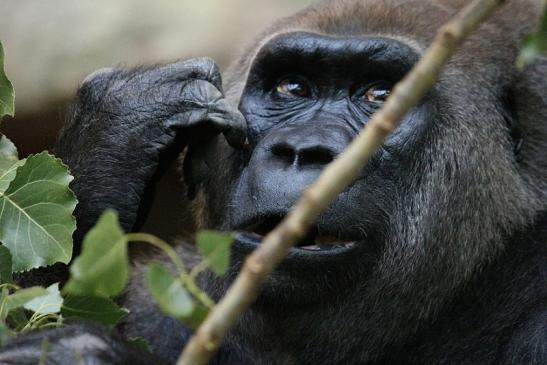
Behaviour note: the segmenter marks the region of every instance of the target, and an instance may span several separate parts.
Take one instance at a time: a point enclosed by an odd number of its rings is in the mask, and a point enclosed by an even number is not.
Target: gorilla
[[[547,364],[547,60],[543,57],[521,71],[514,66],[523,36],[534,29],[540,9],[538,0],[510,0],[460,48],[434,87],[406,117],[355,180],[320,217],[265,284],[258,299],[228,335],[212,364]],[[56,149],[77,178],[73,186],[79,198],[77,243],[107,206],[118,210],[124,229],[137,231],[148,213],[154,183],[172,160],[181,165],[198,226],[238,232],[228,275],[219,278],[205,272],[198,280],[214,299],[219,299],[240,269],[244,259],[288,211],[305,187],[317,178],[323,167],[337,157],[388,97],[394,84],[410,70],[433,39],[436,30],[465,4],[465,0],[333,0],[318,3],[274,24],[255,40],[228,70],[225,85],[212,59],[200,58],[151,68],[98,70],[82,83]],[[192,331],[160,313],[143,287],[142,260],[137,261],[130,287],[120,302],[132,312],[115,332],[85,324],[23,335],[4,348],[0,356],[1,364],[37,364],[45,337],[50,345],[45,364],[150,364],[174,362]],[[125,339],[140,335],[150,342],[153,355],[132,348]],[[182,244],[179,252],[190,265],[197,258],[191,245]],[[184,148],[184,162],[175,159]]]

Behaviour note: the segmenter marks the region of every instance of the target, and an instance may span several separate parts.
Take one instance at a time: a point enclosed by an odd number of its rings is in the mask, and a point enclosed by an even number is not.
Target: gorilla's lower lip
[[[307,235],[297,242],[291,250],[292,253],[307,254],[336,254],[349,251],[356,247],[358,239],[347,237],[341,237],[333,230],[323,225],[320,227],[313,225],[310,229]],[[280,223],[284,214],[265,214],[239,225],[237,240],[249,249],[253,249],[260,245],[264,237]]]

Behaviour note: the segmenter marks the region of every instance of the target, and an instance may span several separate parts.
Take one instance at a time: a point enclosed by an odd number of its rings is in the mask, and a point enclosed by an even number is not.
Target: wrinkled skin
[[[290,254],[268,280],[257,301],[230,333],[212,364],[547,364],[547,62],[544,58],[522,71],[513,66],[522,36],[534,26],[539,9],[534,1],[512,0],[464,44],[428,95],[410,112],[354,182],[315,223],[311,233]],[[394,84],[415,64],[439,27],[465,2],[458,0],[341,0],[320,3],[274,25],[252,44],[229,72],[223,95],[218,72],[209,59],[192,60],[149,70],[104,70],[87,78],[80,90],[56,150],[76,175],[74,187],[79,198],[79,238],[107,206],[118,210],[125,229],[137,229],[146,215],[151,187],[162,170],[185,146],[189,147],[184,163],[185,183],[196,196],[193,202],[201,226],[240,231],[228,275],[219,279],[206,272],[199,280],[213,297],[220,298],[237,273],[245,256],[260,242],[260,235],[275,225],[326,164],[336,158],[382,104]],[[74,351],[87,353],[86,363],[139,363],[143,358],[116,335],[83,325],[16,338],[0,355],[0,363],[15,363],[39,347],[45,336],[59,350],[49,363],[70,364]],[[173,363],[191,331],[159,312],[146,292],[139,265],[122,303],[132,311],[118,330],[127,337],[142,336],[149,340],[158,362]],[[95,346],[66,348],[66,339],[76,334],[96,337]],[[192,262],[192,251],[185,247],[182,257]]]
[[[80,202],[76,213],[78,217],[78,238],[94,224],[99,214],[110,205],[120,212],[120,223],[124,229],[131,230],[140,226],[149,208],[148,194],[155,180],[163,171],[166,164],[177,156],[187,144],[197,145],[210,139],[219,132],[224,132],[228,141],[234,146],[242,147],[245,141],[246,124],[242,115],[223,98],[221,80],[217,65],[210,59],[203,58],[185,61],[150,69],[125,70],[119,69],[101,69],[86,78],[79,90],[76,101],[60,138],[56,152],[70,167],[75,176],[82,176],[82,184],[75,184],[74,188]],[[115,190],[114,186],[124,189],[124,195]],[[84,155],[77,151],[87,151]]]

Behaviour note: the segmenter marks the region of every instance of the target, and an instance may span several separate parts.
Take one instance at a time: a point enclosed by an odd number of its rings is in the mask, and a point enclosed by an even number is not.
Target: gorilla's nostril
[[[332,162],[336,155],[332,150],[321,146],[299,148],[295,148],[286,143],[278,143],[271,147],[271,153],[279,160],[288,165],[293,165],[296,161],[296,164],[301,166],[318,165],[322,166]]]
[[[271,151],[274,156],[290,165],[294,164],[295,158],[295,153],[294,149],[290,146],[286,144],[280,143],[282,144],[277,144],[272,147]]]
[[[335,154],[329,149],[318,146],[319,147],[314,147],[308,148],[298,151],[298,165],[310,165],[312,164],[325,165],[333,161]]]

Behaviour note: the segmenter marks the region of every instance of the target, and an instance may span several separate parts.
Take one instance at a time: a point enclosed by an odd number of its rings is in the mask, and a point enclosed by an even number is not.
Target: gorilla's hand
[[[200,58],[149,69],[126,70],[118,69],[103,69],[92,74],[83,82],[65,128],[61,135],[56,152],[70,167],[76,178],[73,186],[80,201],[77,212],[79,223],[78,238],[91,227],[105,208],[112,207],[119,212],[121,225],[127,230],[135,229],[140,224],[148,210],[148,199],[142,198],[151,191],[150,187],[164,167],[181,152],[185,145],[203,142],[222,132],[231,146],[240,147],[245,143],[246,123],[242,115],[224,99],[221,88],[221,78],[217,67],[211,59]]]

